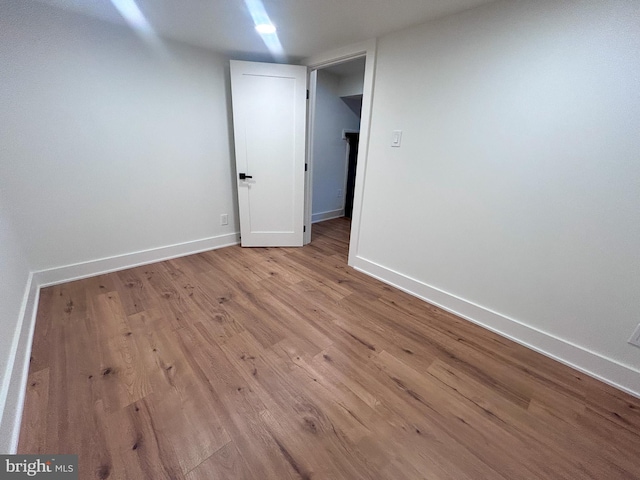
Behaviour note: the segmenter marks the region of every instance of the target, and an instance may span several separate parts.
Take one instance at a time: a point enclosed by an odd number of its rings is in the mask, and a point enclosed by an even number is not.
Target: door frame
[[[358,249],[361,217],[369,142],[376,58],[377,41],[374,39],[355,44],[310,57],[302,63],[309,68],[309,100],[307,130],[307,162],[308,168],[305,180],[305,223],[307,227],[304,236],[304,244],[310,243],[311,239],[313,160],[314,125],[313,120],[315,114],[317,70],[359,58],[365,57],[365,73],[364,77],[359,146],[357,161],[356,178],[349,250],[349,266],[356,258]]]

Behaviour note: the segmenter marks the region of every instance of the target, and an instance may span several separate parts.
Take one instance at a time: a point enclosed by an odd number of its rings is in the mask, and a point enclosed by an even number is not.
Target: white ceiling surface
[[[379,36],[397,30],[488,3],[494,0],[261,0],[273,24],[278,27],[278,36],[290,61]],[[194,45],[211,49],[239,58],[249,59],[253,56],[268,56],[268,51],[254,28],[252,19],[244,0],[135,0],[138,6],[157,33],[162,36]],[[43,3],[67,9],[114,23],[126,24],[110,0],[37,0]]]

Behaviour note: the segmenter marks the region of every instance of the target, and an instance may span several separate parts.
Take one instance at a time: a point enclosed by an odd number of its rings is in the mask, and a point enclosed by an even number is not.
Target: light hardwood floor
[[[349,222],[339,219],[315,225],[313,243],[303,248],[261,249],[228,248],[43,289],[41,293],[19,449],[21,453],[79,453],[80,479],[437,479],[607,479],[640,478],[640,401],[593,379],[346,267]]]

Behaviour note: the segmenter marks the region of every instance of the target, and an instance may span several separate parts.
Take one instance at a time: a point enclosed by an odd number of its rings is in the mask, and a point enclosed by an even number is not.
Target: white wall
[[[346,141],[342,137],[343,130],[358,131],[360,119],[340,98],[338,89],[340,77],[319,69],[317,80],[313,148],[313,185],[312,216],[313,222],[344,215],[344,192],[347,172]]]
[[[16,214],[16,227],[34,270],[54,268],[193,241],[234,238],[237,229],[233,171],[230,152],[228,61],[214,53],[173,43],[167,45],[165,55],[148,48],[129,28],[119,27],[29,2],[5,2],[0,20],[0,62],[3,71],[0,86],[0,143],[3,157],[0,166],[0,185]],[[222,213],[229,213],[229,226],[219,226]]]
[[[29,283],[30,270],[26,255],[15,232],[8,212],[2,198],[0,198],[0,329],[3,333],[0,337],[0,452],[5,453],[9,451],[9,436],[10,428],[4,426],[11,423],[10,415],[4,415],[17,346],[19,329],[23,316],[25,297]],[[9,403],[13,404],[12,399],[9,399]]]
[[[354,265],[441,304],[640,395],[640,350],[626,343],[640,318],[640,11],[638,1],[501,1],[379,39],[371,129],[359,238]],[[392,130],[403,130],[402,148],[390,148]]]

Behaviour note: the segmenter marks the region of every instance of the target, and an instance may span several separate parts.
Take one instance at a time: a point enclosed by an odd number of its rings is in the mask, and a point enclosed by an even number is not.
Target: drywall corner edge
[[[513,319],[431,286],[357,255],[350,260],[350,265],[357,270],[429,303],[445,310],[568,366],[640,399],[640,371],[568,341],[532,327]]]

